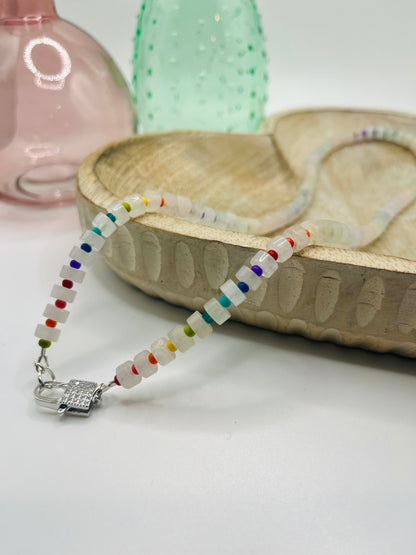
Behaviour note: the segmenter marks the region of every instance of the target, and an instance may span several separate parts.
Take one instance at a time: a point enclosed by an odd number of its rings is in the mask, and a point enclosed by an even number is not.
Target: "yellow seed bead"
[[[177,349],[173,343],[169,340],[168,340],[166,345],[168,349],[172,352],[178,351],[177,350]]]
[[[148,199],[147,198],[143,196],[142,199],[145,203],[146,205],[147,207],[148,205]]]

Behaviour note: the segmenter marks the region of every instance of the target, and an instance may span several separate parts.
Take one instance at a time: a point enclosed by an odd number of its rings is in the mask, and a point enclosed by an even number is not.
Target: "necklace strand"
[[[143,350],[117,367],[113,379],[99,386],[95,383],[72,380],[67,384],[56,381],[55,375],[49,366],[47,351],[53,342],[57,342],[61,331],[56,325],[65,323],[69,315],[67,305],[75,301],[74,283],[82,284],[86,273],[81,267],[89,268],[96,252],[100,251],[109,237],[121,226],[147,212],[163,213],[197,223],[234,231],[263,234],[291,223],[303,213],[311,201],[323,161],[332,153],[345,146],[370,141],[385,141],[409,149],[416,157],[416,139],[413,135],[397,130],[377,127],[365,129],[327,142],[314,151],[307,161],[306,176],[295,199],[286,207],[257,218],[244,218],[228,212],[216,211],[212,208],[194,203],[190,199],[169,193],[146,191],[143,195],[133,194],[120,201],[112,202],[105,213],[98,213],[93,220],[91,228],[82,234],[80,246],[74,246],[70,253],[70,263],[62,267],[60,274],[61,283],[53,286],[50,296],[56,301],[47,305],[43,314],[46,323],[37,325],[35,332],[41,352],[35,364],[39,382],[34,394],[39,401],[44,390],[62,388],[65,392],[60,400],[58,413],[68,412],[72,402],[75,414],[88,414],[90,406],[99,401],[104,391],[116,385],[129,389],[154,374],[160,365],[164,366],[175,360],[177,352],[186,353],[195,343],[195,337],[202,339],[213,333],[213,323],[221,325],[231,317],[228,308],[232,305],[236,307],[245,301],[248,292],[257,290],[264,278],[268,279],[277,271],[278,266],[309,245],[321,245],[346,248],[362,247],[372,242],[381,235],[395,216],[416,198],[416,183],[412,182],[377,212],[368,224],[361,226],[353,226],[333,220],[313,220],[294,225],[270,240],[265,251],[259,251],[251,258],[249,266],[243,265],[235,274],[235,280],[229,279],[219,287],[220,293],[206,302],[203,311],[196,311],[187,318],[185,325],[177,325],[168,332],[166,337],[161,337],[152,343],[149,350]]]

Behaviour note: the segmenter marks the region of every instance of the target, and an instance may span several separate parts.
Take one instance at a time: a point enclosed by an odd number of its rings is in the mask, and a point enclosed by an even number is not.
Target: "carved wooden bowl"
[[[381,112],[328,109],[286,113],[268,118],[260,134],[240,135],[200,132],[167,132],[138,136],[106,146],[88,157],[79,169],[78,204],[82,228],[88,227],[94,215],[116,199],[150,188],[178,193],[220,209],[233,211],[241,215],[259,215],[287,203],[293,198],[302,178],[305,159],[314,148],[332,136],[370,126],[385,126],[403,128],[416,133],[416,118],[409,115]],[[302,334],[313,339],[328,340],[378,351],[391,351],[411,357],[416,356],[416,205],[403,212],[378,241],[360,252],[311,246],[286,263],[239,307],[231,309],[233,319],[279,332]],[[199,309],[236,270],[267,244],[267,238],[217,230],[155,214],[149,214],[126,225],[111,237],[103,251],[106,262],[121,277],[149,294],[192,310]],[[377,209],[410,180],[416,178],[416,164],[411,154],[401,148],[389,144],[368,143],[342,149],[324,163],[314,201],[302,219],[333,218],[343,221],[365,223]]]

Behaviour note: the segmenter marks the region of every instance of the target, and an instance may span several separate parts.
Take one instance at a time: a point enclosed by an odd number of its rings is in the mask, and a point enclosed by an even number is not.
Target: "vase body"
[[[52,0],[0,0],[0,199],[35,205],[56,205],[74,201],[77,169],[83,158],[102,144],[131,134],[135,126],[135,114],[129,90],[120,72],[107,52],[86,33],[58,17]]]
[[[150,131],[166,129],[197,129],[236,132],[246,132],[255,131],[263,120],[267,88],[267,60],[261,25],[254,0],[145,0],[139,13],[133,60],[133,84],[135,91],[140,131]]]

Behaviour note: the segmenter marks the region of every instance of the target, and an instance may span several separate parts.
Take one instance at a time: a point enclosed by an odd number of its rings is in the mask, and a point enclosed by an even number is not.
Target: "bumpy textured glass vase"
[[[126,84],[118,69],[106,51],[87,34],[57,16],[53,0],[0,0],[0,198],[21,203],[40,205],[63,204],[74,200],[77,168],[84,157],[102,144],[131,134],[135,127],[134,107]]]
[[[257,129],[263,118],[266,99],[267,77],[266,54],[261,24],[254,0],[145,0],[139,14],[133,61],[133,84],[135,89],[139,120],[139,130],[144,131],[181,128],[241,132],[249,132]]]

